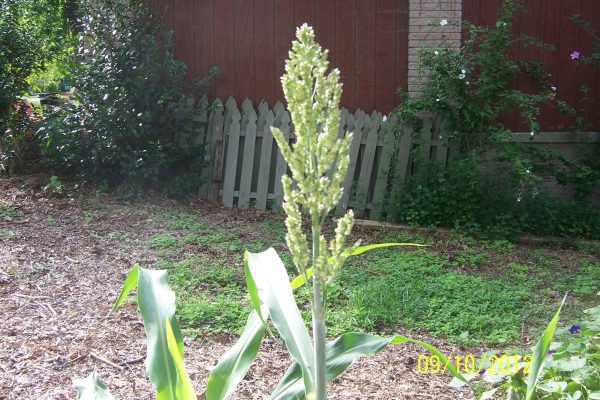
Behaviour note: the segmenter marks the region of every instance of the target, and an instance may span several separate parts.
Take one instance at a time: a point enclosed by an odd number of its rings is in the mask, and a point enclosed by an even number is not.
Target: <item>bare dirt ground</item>
[[[135,307],[129,304],[112,316],[106,317],[131,266],[136,263],[146,267],[156,267],[157,255],[146,244],[149,237],[161,232],[160,222],[153,219],[152,209],[156,206],[191,209],[187,203],[177,203],[159,197],[130,204],[104,197],[99,200],[108,212],[97,215],[86,209],[88,202],[75,194],[65,198],[48,198],[40,194],[40,183],[34,178],[0,178],[0,204],[16,208],[18,215],[0,218],[0,356],[0,399],[73,399],[77,396],[71,381],[97,371],[114,395],[121,399],[153,399],[154,392],[144,370],[145,340],[143,325]],[[331,385],[329,399],[473,399],[470,389],[457,390],[447,386],[451,376],[422,375],[417,372],[417,359],[424,351],[420,348],[411,345],[391,347],[374,357],[359,359],[345,374]],[[271,338],[264,345],[257,361],[231,399],[266,399],[290,362],[283,345]],[[198,394],[202,392],[210,371],[220,357],[237,339],[229,335],[214,335],[199,340],[186,337],[186,366]],[[242,227],[248,218],[257,218],[254,211],[226,210],[214,204],[196,204],[191,207],[213,221],[222,221]],[[108,240],[110,233],[124,230],[136,232],[130,243]],[[428,339],[446,354],[465,354],[465,350],[448,345],[439,340]]]

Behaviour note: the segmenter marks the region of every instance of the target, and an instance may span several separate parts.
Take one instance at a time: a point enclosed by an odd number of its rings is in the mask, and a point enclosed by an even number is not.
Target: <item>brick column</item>
[[[424,48],[435,48],[440,47],[445,38],[447,46],[459,49],[461,41],[461,30],[453,24],[461,19],[462,13],[462,0],[409,0],[409,32],[408,55],[408,91],[410,96],[414,96],[418,94],[420,90],[418,81],[419,51]],[[442,24],[447,21],[447,24]]]

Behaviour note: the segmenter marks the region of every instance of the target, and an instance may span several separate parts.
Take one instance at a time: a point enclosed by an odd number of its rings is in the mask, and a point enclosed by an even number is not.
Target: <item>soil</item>
[[[107,196],[98,197],[93,208],[94,192],[79,190],[67,197],[51,198],[41,193],[41,185],[48,177],[0,177],[0,205],[15,207],[19,215],[0,217],[0,399],[72,399],[77,397],[72,381],[96,371],[118,399],[152,399],[155,395],[144,369],[145,339],[143,325],[134,304],[127,304],[111,317],[107,315],[132,265],[136,263],[149,268],[156,267],[157,253],[146,245],[148,238],[162,231],[161,224],[154,216],[155,207],[195,210],[208,219],[243,230],[246,222],[270,216],[254,210],[227,209],[204,201],[176,202],[157,196],[130,204]],[[359,359],[345,374],[330,385],[329,399],[474,399],[469,388],[456,389],[449,387],[450,375],[422,375],[417,372],[418,356],[427,353],[416,345],[390,346],[377,356]],[[273,338],[264,342],[257,360],[231,399],[266,399],[291,361],[284,347]],[[234,335],[221,334],[199,338],[185,337],[186,352],[185,363],[197,393],[202,393],[211,369],[236,339]],[[467,350],[412,332],[413,337],[430,341],[446,354],[466,355]],[[133,232],[131,240],[125,243],[109,239],[111,232]]]

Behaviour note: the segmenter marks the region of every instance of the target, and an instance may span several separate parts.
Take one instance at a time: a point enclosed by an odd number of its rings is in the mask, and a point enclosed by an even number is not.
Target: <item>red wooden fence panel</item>
[[[600,29],[600,0],[524,0],[525,10],[515,22],[513,29],[516,34],[523,34],[535,37],[555,46],[555,51],[548,53],[543,53],[531,47],[514,49],[514,55],[523,60],[542,62],[550,75],[550,81],[557,89],[557,97],[579,110],[591,126],[588,130],[600,130],[600,69],[580,64],[576,65],[570,58],[570,54],[576,50],[589,56],[595,44],[594,39],[570,20],[573,15],[578,14],[591,23],[596,29]],[[463,18],[480,25],[494,25],[501,0],[463,0]],[[561,116],[555,108],[545,107],[542,113],[540,129],[544,131],[567,131],[573,123],[573,119]],[[505,121],[514,131],[525,131],[528,127],[520,121],[516,112],[506,116]],[[526,91],[533,90],[536,86],[525,76],[519,78],[517,88]],[[581,102],[584,97],[579,90],[585,84],[589,89],[589,94],[594,100],[586,104]]]
[[[397,89],[407,87],[408,0],[160,0],[160,6],[168,7],[165,23],[175,32],[176,56],[187,64],[192,77],[201,77],[213,65],[217,65],[221,71],[212,84],[212,97],[228,98],[233,95],[239,102],[248,97],[256,103],[264,99],[272,106],[277,100],[284,100],[279,78],[284,73],[284,64],[297,26],[306,22],[315,28],[317,40],[322,46],[329,49],[332,65],[339,68],[344,88],[341,105],[352,110],[360,108],[368,112],[376,110],[387,114],[397,106],[399,99],[395,94]]]

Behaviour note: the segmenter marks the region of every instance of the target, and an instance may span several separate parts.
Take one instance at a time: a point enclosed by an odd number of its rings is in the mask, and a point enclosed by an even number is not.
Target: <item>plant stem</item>
[[[326,400],[325,352],[326,331],[325,320],[324,300],[321,286],[319,283],[316,269],[313,278],[313,302],[312,306],[314,351],[315,365],[315,378],[316,400]],[[313,267],[319,258],[320,250],[320,242],[319,240],[321,227],[317,218],[313,218],[312,236],[313,254]]]

